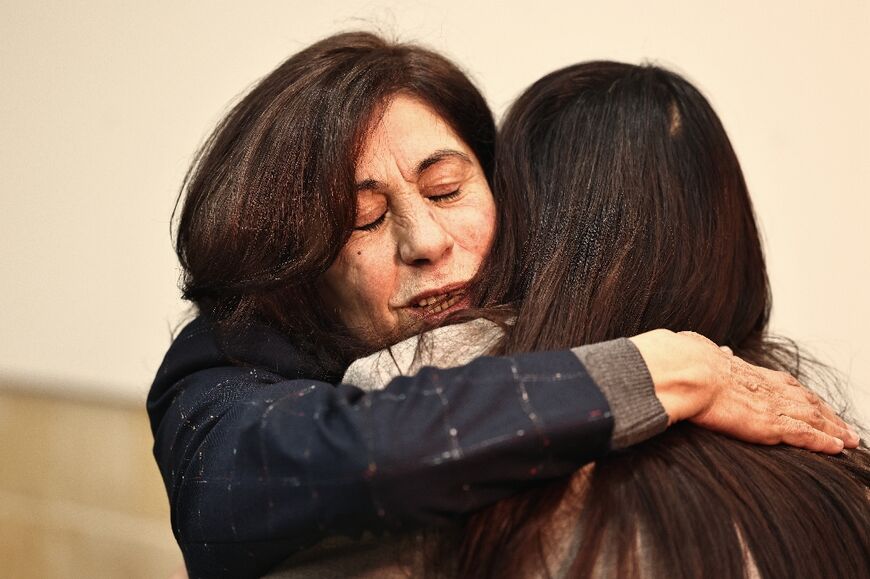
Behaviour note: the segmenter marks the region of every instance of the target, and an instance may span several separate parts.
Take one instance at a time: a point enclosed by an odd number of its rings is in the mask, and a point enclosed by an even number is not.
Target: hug
[[[157,459],[169,496],[174,531],[191,577],[314,577],[345,576],[528,577],[865,576],[870,570],[870,462],[853,429],[811,390],[814,378],[794,346],[767,333],[771,300],[762,250],[745,181],[725,131],[704,97],[684,79],[659,67],[589,62],[550,73],[516,99],[498,131],[482,94],[454,64],[432,51],[359,32],[328,37],[286,60],[239,101],[206,140],[185,180],[175,245],[183,271],[183,291],[199,315],[178,334],[158,371],[148,401]]]

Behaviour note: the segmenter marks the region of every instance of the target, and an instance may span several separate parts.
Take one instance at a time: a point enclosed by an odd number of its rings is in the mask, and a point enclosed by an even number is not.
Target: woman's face
[[[322,283],[327,304],[335,309],[343,323],[356,335],[372,345],[390,342],[417,332],[424,326],[468,305],[464,292],[491,245],[495,224],[495,205],[483,171],[473,152],[434,111],[420,100],[400,95],[393,98],[369,135],[356,169],[357,207],[355,229],[337,259],[323,276]]]

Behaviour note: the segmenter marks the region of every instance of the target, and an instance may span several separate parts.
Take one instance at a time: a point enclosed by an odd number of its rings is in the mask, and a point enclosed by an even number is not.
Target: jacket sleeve
[[[173,529],[184,554],[190,577],[252,577],[261,575],[293,553],[332,535],[360,536],[363,531],[382,532],[436,524],[487,505],[527,487],[535,481],[564,475],[608,452],[613,422],[607,401],[575,353],[563,351],[498,358],[482,357],[462,367],[447,369],[425,368],[415,376],[395,378],[383,391],[365,392],[355,387],[302,379],[288,380],[264,370],[230,366],[200,370],[162,389],[153,389],[148,403],[155,437],[155,455],[169,494]]]

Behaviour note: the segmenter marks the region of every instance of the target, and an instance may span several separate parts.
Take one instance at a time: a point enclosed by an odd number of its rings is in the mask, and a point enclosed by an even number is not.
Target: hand
[[[816,395],[805,388],[790,374],[771,370],[747,363],[699,334],[688,332],[675,333],[668,330],[656,330],[631,338],[640,351],[650,371],[657,395],[669,417],[669,424],[685,419],[699,426],[749,442],[763,444],[783,443],[813,451],[837,454],[845,447],[855,448],[859,441],[858,435],[835,414],[829,406]]]

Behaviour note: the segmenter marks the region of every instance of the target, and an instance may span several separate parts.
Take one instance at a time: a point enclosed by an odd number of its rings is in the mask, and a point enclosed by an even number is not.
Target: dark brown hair
[[[492,115],[482,95],[458,67],[442,56],[416,45],[395,43],[365,31],[333,35],[297,53],[257,83],[225,116],[198,152],[182,186],[184,201],[177,227],[176,250],[183,269],[182,289],[184,298],[193,301],[200,313],[214,318],[225,336],[236,333],[256,319],[290,336],[301,349],[308,349],[328,372],[340,372],[343,357],[358,354],[353,341],[322,303],[314,283],[335,259],[352,230],[355,207],[354,168],[372,122],[392,95],[407,93],[429,104],[473,150],[488,179],[492,173],[495,130]]]
[[[705,98],[680,75],[655,67],[592,61],[566,68],[543,77],[520,96],[505,117],[497,150],[494,189],[501,200],[499,217],[502,233],[480,275],[485,303],[511,303],[517,319],[497,351],[510,352],[565,348],[664,328],[697,331],[754,363],[791,372],[808,380],[794,344],[771,339],[766,333],[771,301],[762,249],[745,181],[723,126]],[[579,493],[563,481],[504,500],[470,518],[460,550],[458,576],[475,578],[523,576],[531,564],[541,573],[549,540],[543,533],[562,500],[573,501],[580,539],[579,549],[569,557],[569,576],[744,577],[749,556],[763,577],[870,576],[870,539],[868,499],[870,467],[865,449],[830,457],[792,448],[751,446],[683,424],[650,441],[597,461]]]

